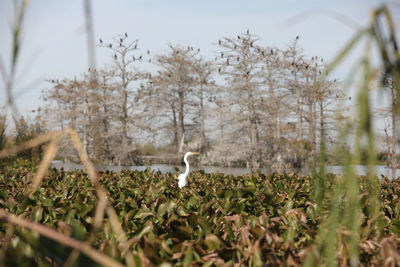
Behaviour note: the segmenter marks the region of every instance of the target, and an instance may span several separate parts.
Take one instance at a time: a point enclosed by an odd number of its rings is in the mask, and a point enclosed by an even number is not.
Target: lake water
[[[379,177],[383,176],[387,176],[389,178],[395,178],[399,177],[400,173],[400,169],[395,169],[393,174],[392,172],[392,168],[390,168],[385,165],[376,165],[375,168],[375,174]],[[340,175],[343,174],[343,166],[326,166],[326,173],[332,173]],[[354,165],[354,170],[357,175],[366,175],[368,171],[368,166],[358,165]]]
[[[134,170],[143,171],[148,168],[153,171],[159,171],[163,173],[172,172],[176,172],[176,168],[183,172],[186,168],[183,166],[176,166],[165,164],[157,164],[149,166],[114,166],[112,165],[96,166],[97,171],[103,171],[110,170],[108,171],[118,172],[124,170]],[[190,167],[191,171],[196,170],[204,170],[205,173],[215,173],[217,172],[226,174],[231,175],[239,176],[247,174],[251,172],[248,168],[230,168],[226,167],[204,166],[199,167]],[[58,169],[63,168],[68,171],[69,170],[83,170],[83,165],[73,163],[56,160],[51,162],[51,166]],[[376,165],[375,168],[376,175],[380,176],[383,175],[392,178],[392,169],[384,165]],[[326,166],[326,172],[340,175],[343,174],[343,166]],[[361,175],[365,175],[367,172],[367,166],[357,165],[354,168],[356,174]],[[300,170],[285,170],[287,173],[294,172],[304,175],[308,174],[308,169],[302,169]],[[261,173],[267,174],[271,174],[274,170],[262,168]],[[396,169],[393,177],[398,177],[400,174],[400,169]]]

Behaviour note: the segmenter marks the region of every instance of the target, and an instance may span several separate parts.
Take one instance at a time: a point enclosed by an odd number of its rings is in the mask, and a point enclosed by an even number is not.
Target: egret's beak
[[[193,155],[196,155],[200,153],[197,152],[189,152]]]

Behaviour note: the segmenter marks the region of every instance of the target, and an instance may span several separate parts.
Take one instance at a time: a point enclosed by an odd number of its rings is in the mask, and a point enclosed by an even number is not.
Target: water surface
[[[98,171],[109,171],[118,172],[124,170],[134,170],[143,171],[148,168],[152,171],[159,171],[163,173],[171,172],[175,173],[178,168],[182,173],[185,169],[185,166],[177,166],[166,164],[156,164],[149,166],[121,166],[107,165],[95,166]],[[250,169],[244,168],[231,168],[227,167],[205,166],[199,166],[197,167],[190,167],[190,171],[197,170],[202,170],[206,173],[222,173],[230,175],[239,176],[251,173]],[[51,166],[58,169],[63,168],[68,171],[77,170],[82,170],[84,165],[56,160],[51,162]],[[392,178],[392,169],[384,165],[375,165],[375,173],[378,177],[385,176]],[[343,174],[343,166],[326,166],[326,172],[341,175]],[[368,166],[359,165],[355,165],[354,170],[357,175],[366,175],[368,170]],[[309,171],[305,168],[302,169],[292,170],[285,169],[284,171],[287,173],[295,172],[301,175],[307,175]],[[262,168],[261,173],[269,175],[275,171],[272,169]],[[400,174],[400,169],[396,169],[394,173],[393,177],[398,177]]]

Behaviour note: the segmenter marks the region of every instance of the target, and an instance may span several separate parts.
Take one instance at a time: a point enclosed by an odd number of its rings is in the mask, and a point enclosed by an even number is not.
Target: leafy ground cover
[[[124,255],[132,253],[135,265],[217,266],[262,266],[266,264],[270,266],[298,266],[304,263],[308,254],[315,253],[314,244],[319,228],[328,215],[331,195],[338,177],[331,175],[326,176],[325,207],[318,208],[314,200],[312,177],[283,174],[263,175],[248,175],[237,177],[221,174],[206,174],[200,171],[190,173],[189,186],[182,189],[177,188],[176,174],[145,171],[124,171],[119,173],[105,172],[99,174],[101,184],[107,193],[108,200],[117,213],[121,225],[126,234],[125,246],[121,247],[119,237],[113,230],[112,220],[105,217],[98,228],[93,230],[98,200],[91,182],[83,171],[70,172],[51,170],[36,192],[29,196],[24,193],[37,170],[29,161],[16,161],[0,167],[0,208],[10,214],[21,216],[33,222],[39,223],[82,242],[121,263],[126,264]],[[13,226],[5,221],[0,221],[1,264],[8,266],[62,266],[66,263],[75,266],[94,266],[99,265],[88,257],[54,240],[22,227]],[[359,243],[360,265],[400,264],[400,199],[400,180],[381,178],[380,182],[384,216],[383,232],[381,236],[373,235],[369,221],[360,217],[361,233]],[[340,242],[336,253],[340,266],[349,264],[346,246]],[[361,204],[367,193],[363,188],[363,177],[360,177]],[[346,229],[342,229],[338,237],[346,238]]]

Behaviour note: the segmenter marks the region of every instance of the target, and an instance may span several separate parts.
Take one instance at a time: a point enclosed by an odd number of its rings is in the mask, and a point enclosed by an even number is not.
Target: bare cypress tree
[[[325,74],[326,65],[324,63],[322,58],[315,56],[308,60],[304,59],[302,65],[301,72],[303,76],[305,87],[303,101],[307,108],[307,111],[304,117],[308,125],[308,141],[310,145],[312,158],[317,158],[317,145],[321,140],[323,133],[323,128],[325,131],[334,130],[332,127],[327,127],[326,121],[335,119],[333,108],[336,102],[343,98],[343,93],[340,89],[339,84],[334,80],[324,79],[322,78]]]
[[[261,86],[265,91],[260,108],[263,114],[263,121],[264,128],[269,130],[264,132],[264,139],[266,139],[266,145],[271,147],[270,151],[264,152],[272,158],[273,166],[279,169],[282,167],[282,157],[281,153],[286,146],[286,142],[282,140],[283,136],[282,129],[282,125],[289,116],[290,110],[286,101],[287,100],[288,92],[283,82],[286,78],[284,68],[285,68],[284,53],[276,48],[264,47],[256,47],[262,64],[261,75],[262,79]]]
[[[300,37],[298,35],[287,48],[284,54],[285,54],[284,58],[286,62],[285,70],[287,74],[286,76],[287,87],[292,94],[291,104],[293,108],[294,116],[293,120],[296,124],[297,135],[296,142],[292,142],[291,150],[295,151],[292,164],[298,167],[304,164],[306,154],[304,150],[305,146],[304,137],[304,116],[306,88],[307,88],[303,70],[308,70],[309,64],[304,62],[303,50],[299,46]]]
[[[88,126],[87,117],[83,112],[84,99],[86,99],[86,92],[84,87],[83,89],[83,82],[75,78],[71,80],[67,79],[59,80],[50,80],[51,84],[51,88],[43,92],[43,98],[46,104],[45,108],[43,109],[45,114],[48,127],[52,128],[61,129],[68,127],[75,129],[80,135],[83,141],[86,150],[90,153],[88,149],[89,141],[88,131],[86,130]],[[59,154],[66,160],[75,160],[75,154],[70,143],[65,139],[63,139],[60,144],[61,148]]]
[[[103,120],[103,112],[99,108],[104,107],[105,103],[112,101],[101,94],[102,87],[95,88],[91,73],[84,73],[81,79],[75,78],[71,80],[65,79],[59,81],[52,80],[52,88],[44,92],[44,99],[47,104],[45,109],[48,123],[54,127],[55,122],[57,127],[62,129],[69,127],[75,129],[81,137],[85,148],[91,158],[98,160],[102,160],[106,159],[103,145],[106,138],[104,128],[101,127]],[[62,144],[62,152],[66,157],[76,154],[68,148],[71,144],[67,141]],[[91,72],[96,70],[88,70]],[[75,160],[72,156],[71,160]]]
[[[388,166],[392,168],[392,175],[395,175],[396,168],[398,167],[397,154],[397,148],[398,139],[396,134],[398,121],[398,112],[396,112],[398,100],[398,92],[396,88],[395,83],[390,75],[386,75],[388,76],[382,78],[384,86],[385,91],[390,95],[391,101],[389,105],[382,108],[378,110],[378,118],[384,119],[385,126],[383,130],[385,134],[385,142],[387,147],[386,158],[386,162]]]
[[[257,107],[260,95],[259,84],[260,60],[255,45],[259,38],[248,31],[235,37],[226,37],[218,41],[220,57],[218,58],[219,66],[218,72],[225,78],[229,99],[226,99],[231,106],[233,114],[230,114],[237,125],[238,129],[237,133],[243,132],[247,132],[248,140],[248,162],[250,169],[254,171],[258,169],[261,156],[261,152],[259,144],[259,132],[260,114],[258,114]]]
[[[113,159],[117,151],[113,151],[113,137],[115,133],[112,128],[115,126],[114,118],[119,117],[115,113],[116,107],[118,103],[118,97],[115,93],[117,92],[115,85],[110,81],[113,79],[114,75],[113,71],[107,70],[100,70],[97,76],[98,78],[98,105],[99,109],[100,123],[99,127],[101,130],[101,141],[102,145],[100,146],[101,150],[101,159],[107,162]]]
[[[166,119],[158,121],[159,127],[173,133],[172,144],[179,152],[180,144],[184,141],[185,135],[185,129],[186,121],[192,119],[191,109],[188,108],[189,103],[193,100],[193,92],[196,81],[193,71],[193,66],[194,58],[198,51],[191,48],[186,49],[182,47],[178,46],[169,45],[169,50],[167,54],[156,55],[152,62],[158,68],[158,72],[154,75],[148,74],[147,92],[142,95],[147,99],[142,101],[148,105],[149,109],[156,109],[160,117]]]
[[[309,66],[302,61],[304,57],[302,53],[302,49],[300,49],[298,43],[300,38],[296,37],[296,39],[289,45],[286,56],[287,66],[289,79],[288,86],[292,92],[294,92],[296,99],[297,128],[298,133],[297,138],[298,142],[303,140],[303,115],[304,87],[301,82],[302,76],[301,72],[303,68],[308,69]]]
[[[48,111],[46,115],[49,119],[51,114],[54,116],[53,120],[57,122],[57,125],[52,125],[52,127],[58,127],[62,129],[66,127],[77,128],[77,119],[78,115],[77,111],[80,100],[80,91],[78,86],[79,82],[75,79],[73,81],[65,79],[60,81],[58,80],[50,80],[52,86],[50,89],[43,92],[43,97],[44,101],[48,104],[47,109]],[[57,109],[63,110],[65,112],[56,112]]]
[[[206,143],[206,133],[205,124],[206,116],[205,111],[207,98],[209,101],[213,101],[213,97],[215,97],[214,93],[215,83],[212,77],[213,71],[211,64],[211,62],[205,60],[201,57],[197,57],[194,61],[192,66],[194,73],[195,78],[194,81],[196,89],[194,95],[199,99],[200,119],[200,147],[201,151],[207,150]]]
[[[311,148],[311,152],[314,157],[316,156],[316,122],[315,111],[317,88],[316,81],[317,77],[318,67],[317,59],[313,59],[308,64],[310,67],[306,69],[302,68],[305,80],[305,95],[304,100],[307,107],[307,113],[305,117],[308,123],[308,141]]]
[[[134,149],[130,129],[132,129],[134,122],[131,115],[133,106],[132,100],[133,90],[133,84],[141,78],[139,71],[135,70],[133,66],[136,61],[143,61],[143,56],[136,53],[138,49],[138,40],[130,41],[127,32],[114,38],[112,43],[107,43],[100,39],[100,46],[109,49],[112,53],[112,69],[114,74],[115,86],[117,87],[117,91],[119,95],[119,111],[117,112],[119,115],[118,120],[121,124],[121,143],[119,157],[119,161],[131,160],[130,153]]]

